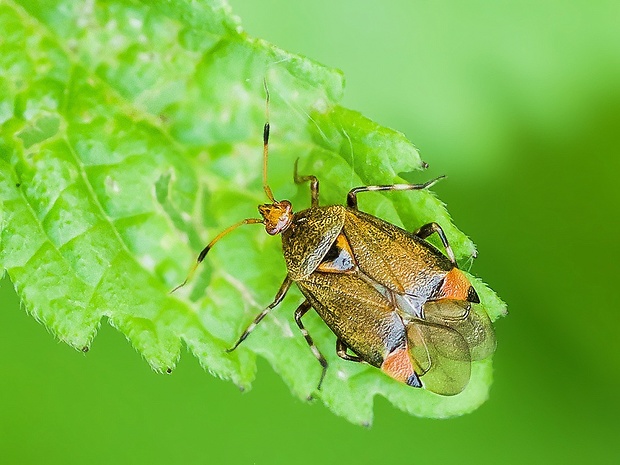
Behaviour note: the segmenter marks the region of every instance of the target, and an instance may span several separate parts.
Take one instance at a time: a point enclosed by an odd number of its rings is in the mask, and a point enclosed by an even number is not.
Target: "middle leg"
[[[360,186],[350,190],[347,197],[347,206],[356,210],[358,209],[357,204],[357,194],[364,192],[389,191],[416,190],[422,190],[430,187],[445,177],[443,175],[422,184],[404,184],[382,185]]]
[[[346,343],[342,340],[339,337],[336,342],[336,351],[338,356],[344,360],[362,363],[363,362],[362,358],[356,355],[352,355],[348,354],[347,349],[350,349]]]
[[[421,238],[421,239],[425,239],[434,233],[437,233],[440,238],[448,256],[448,257],[455,267],[458,267],[455,257],[454,253],[443,230],[439,224],[434,222],[426,224],[413,233],[415,235]]]
[[[308,310],[312,308],[310,303],[306,300],[299,306],[295,312],[295,320],[312,352],[322,366],[322,371],[320,379],[316,390],[320,390],[321,386],[327,370],[328,364],[326,360],[317,347],[314,343],[312,338],[302,323],[301,318],[306,314]]]

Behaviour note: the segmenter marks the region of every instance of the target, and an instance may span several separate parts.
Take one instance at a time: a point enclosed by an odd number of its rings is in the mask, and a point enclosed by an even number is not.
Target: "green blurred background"
[[[156,375],[116,330],[105,323],[87,356],[59,343],[22,310],[7,278],[0,283],[0,354],[0,463],[402,463],[620,463],[618,382],[620,365],[618,301],[614,296],[619,270],[618,219],[620,146],[620,1],[427,2],[406,0],[338,1],[230,0],[248,33],[346,72],[347,90],[343,104],[404,133],[419,147],[432,175],[446,173],[450,178],[435,189],[461,229],[473,238],[481,252],[471,271],[486,280],[508,303],[510,315],[496,324],[498,343],[491,399],[472,415],[443,421],[413,418],[377,398],[374,427],[366,429],[351,425],[318,404],[310,405],[297,401],[265,362],[259,362],[259,373],[252,392],[241,395],[232,383],[216,380],[204,372],[193,357],[185,354],[173,376]]]

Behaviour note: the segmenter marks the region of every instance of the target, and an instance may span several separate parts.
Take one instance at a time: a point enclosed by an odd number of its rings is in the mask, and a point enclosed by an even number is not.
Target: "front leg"
[[[316,176],[312,175],[299,176],[298,171],[298,164],[299,158],[295,160],[294,169],[294,183],[299,184],[310,181],[311,201],[311,207],[319,207],[319,182]]]
[[[281,302],[284,297],[289,289],[292,283],[292,279],[287,275],[276,295],[273,302],[262,311],[245,330],[234,345],[234,346],[227,350],[226,352],[231,352],[235,350],[249,335],[268,313]]]

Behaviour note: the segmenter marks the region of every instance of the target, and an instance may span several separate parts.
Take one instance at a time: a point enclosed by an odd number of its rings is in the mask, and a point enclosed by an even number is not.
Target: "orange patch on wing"
[[[381,366],[381,370],[396,380],[405,383],[409,380],[411,376],[415,375],[414,369],[411,360],[409,356],[407,347],[403,348],[397,349],[392,352],[386,357]]]
[[[444,298],[458,300],[468,300],[469,290],[472,287],[466,276],[458,268],[454,268],[448,272],[444,278],[444,282],[441,288],[440,293],[441,298]]]
[[[353,255],[352,251],[348,242],[348,241],[345,236],[342,233],[337,236],[336,240],[336,244],[339,249],[345,249],[349,255]]]
[[[353,253],[346,237],[342,233],[337,236],[334,246],[338,252],[338,256],[332,261],[324,261],[317,266],[317,270],[322,272],[343,273],[353,270],[356,262],[353,256]]]

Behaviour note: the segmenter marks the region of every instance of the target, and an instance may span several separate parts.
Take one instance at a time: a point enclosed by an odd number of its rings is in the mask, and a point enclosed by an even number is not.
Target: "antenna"
[[[266,194],[270,201],[275,203],[276,201],[274,197],[271,189],[268,184],[268,148],[270,128],[269,119],[269,106],[270,96],[267,84],[266,78],[264,78],[263,82],[266,95],[265,114],[266,121],[264,126],[263,137],[263,187]]]

